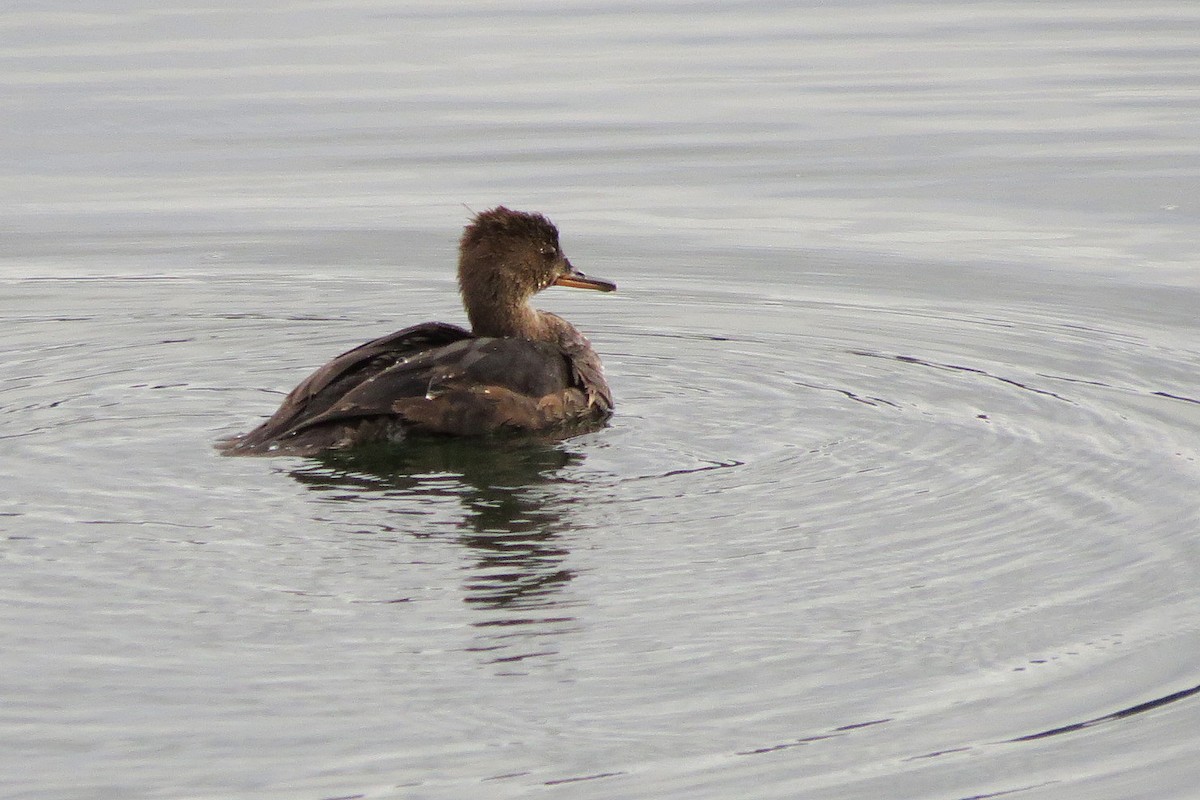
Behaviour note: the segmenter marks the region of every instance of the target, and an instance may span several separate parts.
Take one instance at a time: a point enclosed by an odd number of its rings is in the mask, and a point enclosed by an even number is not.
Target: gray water
[[[1200,235],[1200,6],[1190,2],[430,3],[277,0],[256,5],[53,1],[0,13],[0,320],[0,797],[30,799],[117,798],[1194,798],[1200,777]],[[574,264],[620,284],[616,296],[553,290],[538,299],[585,330],[604,359],[619,407],[610,428],[551,446],[429,445],[373,459],[224,459],[211,442],[253,426],[312,368],[363,340],[427,319],[462,322],[453,282],[454,242],[470,212],[501,203],[550,215]]]

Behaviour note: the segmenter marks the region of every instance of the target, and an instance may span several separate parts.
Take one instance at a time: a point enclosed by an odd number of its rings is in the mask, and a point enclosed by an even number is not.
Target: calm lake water
[[[1200,6],[1193,2],[544,2],[272,1],[257,4],[51,0],[0,13],[0,322],[0,796],[22,800],[432,798],[1194,799],[1200,770]],[[257,424],[309,370],[361,341],[426,319],[462,322],[453,277],[456,239],[470,212],[501,203],[551,216],[575,265],[620,284],[615,296],[552,290],[538,299],[585,330],[604,359],[619,407],[610,428],[552,446],[455,443],[342,459],[222,459],[211,443]]]

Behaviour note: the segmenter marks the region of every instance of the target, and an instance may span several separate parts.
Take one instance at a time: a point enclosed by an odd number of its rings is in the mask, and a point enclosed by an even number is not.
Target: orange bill
[[[615,291],[617,287],[614,282],[600,278],[586,276],[572,267],[570,272],[558,276],[554,281],[554,285],[575,288],[589,289],[607,292]]]

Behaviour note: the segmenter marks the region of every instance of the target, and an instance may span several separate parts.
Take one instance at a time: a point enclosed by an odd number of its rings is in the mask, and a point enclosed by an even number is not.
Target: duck
[[[311,456],[373,444],[402,442],[413,436],[487,437],[512,433],[564,438],[604,427],[613,413],[614,405],[601,360],[586,337],[562,317],[530,306],[532,296],[552,286],[614,292],[616,283],[579,272],[562,251],[556,226],[542,214],[516,211],[502,205],[473,215],[459,242],[457,278],[470,329],[444,322],[424,322],[367,342],[339,355],[304,379],[286,396],[274,414],[252,431],[216,443],[223,455],[284,455]]]

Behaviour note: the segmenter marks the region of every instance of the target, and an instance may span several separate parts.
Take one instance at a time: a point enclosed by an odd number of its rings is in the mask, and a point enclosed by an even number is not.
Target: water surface
[[[889,797],[1189,798],[1197,779],[1200,620],[1200,349],[1197,345],[1197,11],[1190,3],[631,4],[280,2],[245,11],[183,3],[119,3],[100,11],[50,4],[0,19],[3,105],[0,392],[0,636],[0,788],[20,798]],[[575,265],[621,285],[614,297],[554,290],[538,299],[585,330],[604,359],[619,407],[610,428],[557,444],[449,444],[331,459],[222,459],[210,443],[253,426],[313,367],[363,340],[425,319],[462,320],[452,280],[455,239],[469,212],[501,202],[550,214]]]

